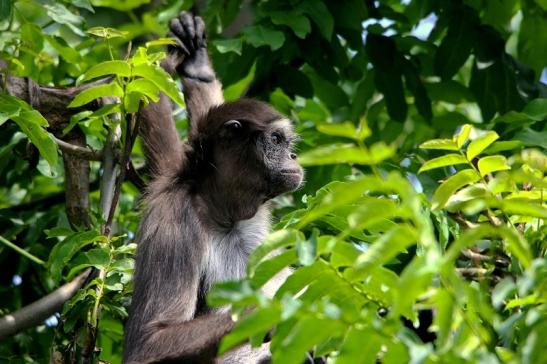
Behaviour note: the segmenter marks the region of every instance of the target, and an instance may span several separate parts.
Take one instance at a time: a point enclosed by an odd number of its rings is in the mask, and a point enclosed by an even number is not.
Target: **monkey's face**
[[[285,192],[292,191],[299,187],[303,179],[303,170],[297,161],[296,155],[293,151],[293,146],[296,136],[289,121],[265,103],[254,100],[247,100],[243,99],[232,103],[225,103],[211,110],[208,115],[203,121],[203,128],[199,133],[204,137],[202,145],[194,141],[195,147],[207,150],[210,157],[204,159],[211,168],[207,169],[213,174],[217,183],[227,194],[236,195],[243,193],[249,193],[268,199]]]
[[[262,157],[263,164],[266,171],[270,189],[268,195],[272,197],[281,193],[295,190],[299,187],[303,179],[303,170],[297,161],[297,156],[293,151],[293,146],[296,136],[293,131],[289,120],[285,119],[281,119],[273,122],[260,134],[256,142],[257,150],[257,154]]]
[[[297,157],[293,150],[293,144],[296,137],[288,120],[280,119],[260,128],[247,121],[231,120],[227,121],[213,146],[213,158],[214,172],[219,182],[227,189],[238,190],[254,191],[268,199],[283,193],[297,189],[303,181],[303,170],[297,161]]]

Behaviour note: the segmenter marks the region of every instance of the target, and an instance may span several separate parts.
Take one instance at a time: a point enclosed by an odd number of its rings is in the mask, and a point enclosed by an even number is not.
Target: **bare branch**
[[[69,282],[49,294],[38,300],[22,308],[17,311],[0,318],[0,340],[37,325],[41,323],[56,312],[60,310],[63,304],[75,294],[78,289],[82,286],[92,269],[88,269]]]
[[[54,140],[58,145],[62,151],[72,155],[79,158],[91,161],[98,161],[102,160],[102,150],[96,150],[68,143],[56,137],[53,137]]]

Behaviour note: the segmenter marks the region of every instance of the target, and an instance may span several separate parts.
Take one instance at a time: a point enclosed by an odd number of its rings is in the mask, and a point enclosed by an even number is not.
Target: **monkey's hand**
[[[207,82],[213,81],[216,77],[211,64],[207,51],[205,23],[202,18],[191,14],[187,12],[181,12],[178,17],[171,20],[169,25],[170,29],[169,36],[173,37],[178,45],[169,47],[169,52],[177,61],[176,69],[180,76]]]

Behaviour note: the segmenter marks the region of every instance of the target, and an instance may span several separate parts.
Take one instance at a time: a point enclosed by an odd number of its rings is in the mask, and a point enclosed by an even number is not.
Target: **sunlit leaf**
[[[471,169],[466,169],[461,171],[450,177],[439,186],[435,192],[432,198],[432,209],[438,209],[444,207],[446,203],[449,199],[456,191],[465,186],[475,182],[480,179],[480,175],[475,171]]]
[[[491,144],[499,138],[499,136],[496,132],[492,131],[488,131],[483,135],[476,139],[472,141],[467,148],[467,159],[471,161],[472,160],[483,151]]]
[[[112,61],[106,61],[95,65],[85,72],[81,80],[82,82],[96,78],[108,75],[113,75],[121,77],[131,77],[131,67],[127,62],[118,60],[114,60]]]
[[[458,145],[457,145],[456,141],[455,141],[451,139],[432,139],[434,140],[429,140],[423,143],[418,146],[422,149],[445,150],[458,151],[459,149]]]
[[[156,65],[140,64],[133,67],[133,76],[140,76],[153,83],[164,93],[180,106],[183,107],[185,104],[180,90],[176,84],[166,71]]]
[[[301,154],[299,157],[299,162],[304,166],[344,163],[365,164],[376,164],[393,156],[395,152],[393,148],[382,143],[375,143],[368,151],[360,147],[349,144],[332,144],[316,148]]]
[[[432,159],[425,162],[419,170],[418,173],[437,168],[456,165],[459,164],[469,164],[468,160],[463,156],[459,154],[448,154],[443,156]]]
[[[478,164],[478,169],[482,177],[490,173],[503,170],[509,170],[510,168],[505,157],[500,155],[495,155],[493,156],[489,156],[479,159]]]
[[[112,82],[108,84],[94,86],[83,90],[74,98],[68,106],[69,108],[73,108],[81,106],[86,104],[94,100],[107,96],[114,96],[119,97],[123,96],[123,91],[117,82]]]
[[[109,38],[124,37],[129,34],[129,33],[125,31],[121,31],[113,28],[105,27],[92,27],[87,30],[87,32],[96,36],[103,38]]]
[[[456,138],[458,148],[461,148],[466,142],[472,129],[472,126],[468,124],[464,124],[466,125],[463,125],[459,133]]]

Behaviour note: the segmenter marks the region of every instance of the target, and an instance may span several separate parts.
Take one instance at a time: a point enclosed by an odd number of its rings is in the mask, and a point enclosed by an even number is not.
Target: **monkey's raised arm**
[[[198,122],[208,111],[211,107],[222,104],[224,101],[221,83],[217,79],[208,56],[204,21],[199,17],[195,17],[186,12],[182,12],[177,18],[170,20],[170,34],[176,41],[178,45],[169,47],[169,55],[162,63],[162,67],[173,76],[176,72],[181,78],[191,132]],[[158,103],[151,103],[142,110],[140,114],[141,125],[140,130],[148,167],[153,177],[177,169],[183,161],[183,147],[176,130],[173,118],[170,100],[162,94]]]

